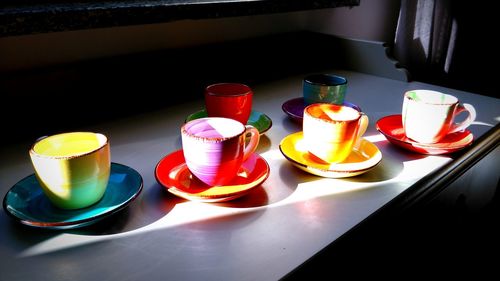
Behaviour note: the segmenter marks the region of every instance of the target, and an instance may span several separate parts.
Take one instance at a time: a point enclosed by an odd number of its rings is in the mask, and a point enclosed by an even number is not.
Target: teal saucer
[[[4,197],[3,204],[4,210],[15,220],[26,225],[43,228],[60,229],[68,229],[86,226],[94,223],[123,209],[139,195],[143,187],[143,181],[141,176],[138,172],[131,168],[122,164],[112,163],[110,177],[106,191],[102,199],[94,205],[85,208],[73,210],[62,209],[55,206],[50,202],[43,192],[34,174],[22,179],[11,188]]]
[[[263,113],[256,111],[252,110],[247,125],[251,125],[256,128],[259,132],[261,134],[263,134],[271,128],[272,124],[272,120],[268,116]],[[203,118],[208,116],[208,115],[205,109],[196,112],[190,115],[186,118],[185,122],[191,121],[199,118]]]

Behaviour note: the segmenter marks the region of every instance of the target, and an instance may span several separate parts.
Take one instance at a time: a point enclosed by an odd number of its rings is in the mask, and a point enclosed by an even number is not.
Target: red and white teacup
[[[404,93],[404,100],[402,110],[402,123],[407,137],[421,143],[437,143],[447,135],[456,132],[466,129],[476,118],[476,111],[472,105],[465,103],[463,104],[454,96],[435,91],[427,90],[411,90]],[[455,118],[462,112],[468,112],[467,118],[463,121],[459,123],[454,122]]]
[[[235,120],[229,118],[213,117],[207,117],[193,120],[183,125],[181,129],[181,133],[183,152],[186,162],[188,168],[193,175],[201,181],[210,186],[217,186],[226,185],[234,179],[243,163],[255,150],[259,141],[259,133],[257,129],[250,125],[245,125]],[[248,145],[246,142],[246,135],[250,135]]]

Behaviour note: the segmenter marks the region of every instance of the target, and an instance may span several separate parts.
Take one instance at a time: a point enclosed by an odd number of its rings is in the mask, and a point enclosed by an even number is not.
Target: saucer
[[[250,156],[242,165],[235,179],[233,179],[230,185],[220,186],[209,186],[193,177],[186,164],[182,149],[178,150],[166,156],[160,160],[155,169],[155,175],[158,182],[174,195],[193,201],[210,202],[219,202],[232,200],[246,194],[254,188],[258,186],[268,178],[270,171],[269,166],[265,159],[255,153]]]
[[[302,123],[303,119],[303,115],[304,109],[306,106],[303,97],[299,97],[299,98],[290,99],[282,104],[282,110],[293,120],[299,123]],[[342,104],[353,108],[361,112],[362,111],[360,107],[352,103],[346,101]]]
[[[459,150],[471,144],[473,140],[473,134],[468,130],[466,130],[449,134],[439,142],[434,144],[422,144],[406,137],[402,124],[402,120],[401,113],[397,115],[392,115],[384,117],[378,120],[375,127],[392,143],[403,148],[416,152],[424,154],[429,154],[433,155],[451,153]]]
[[[272,120],[268,116],[263,113],[256,111],[252,110],[249,119],[247,123],[248,125],[252,125],[254,127],[258,130],[260,134],[264,134],[266,132],[271,128],[272,124]],[[208,116],[206,110],[202,109],[188,116],[185,121],[186,122],[196,119],[206,117]]]
[[[316,160],[307,150],[303,141],[303,132],[298,132],[286,136],[281,142],[279,146],[280,150],[287,160],[291,161],[293,165],[305,171],[315,175],[331,178],[335,178],[352,177],[367,172],[378,164],[382,159],[382,155],[379,149],[374,144],[363,138],[358,149],[354,149],[344,162],[330,164]]]
[[[92,224],[123,209],[139,195],[143,187],[143,183],[141,175],[133,169],[127,166],[115,163],[111,163],[111,169],[109,181],[103,198],[95,204],[86,208],[71,210],[62,209],[54,206],[44,194],[34,174],[30,175],[16,183],[7,193],[4,198],[3,203],[4,210],[15,220],[23,224],[36,227],[56,229],[67,229],[81,227]]]

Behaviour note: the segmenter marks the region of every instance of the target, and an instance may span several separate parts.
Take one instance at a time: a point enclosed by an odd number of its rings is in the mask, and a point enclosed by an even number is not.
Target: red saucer
[[[375,127],[392,143],[403,148],[416,152],[424,154],[429,154],[433,155],[451,153],[459,150],[471,144],[473,140],[473,134],[468,130],[466,130],[449,134],[443,139],[440,142],[432,144],[422,144],[406,137],[402,124],[402,118],[400,114],[396,115],[392,115],[384,117],[378,120]]]
[[[230,184],[223,186],[209,186],[193,177],[186,164],[182,149],[178,150],[166,156],[160,160],[155,169],[155,175],[158,182],[162,185],[170,192],[175,195],[189,200],[207,202],[215,202],[228,201],[242,196],[261,184],[268,178],[270,170],[269,166],[265,159],[259,155],[254,153],[243,163],[237,175]]]

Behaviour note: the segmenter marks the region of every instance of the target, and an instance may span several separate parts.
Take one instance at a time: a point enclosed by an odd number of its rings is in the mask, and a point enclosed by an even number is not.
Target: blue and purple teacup
[[[303,94],[304,102],[306,106],[314,103],[329,103],[341,105],[343,104],[345,98],[347,87],[347,79],[341,76],[330,74],[314,74],[306,76],[303,80]]]

